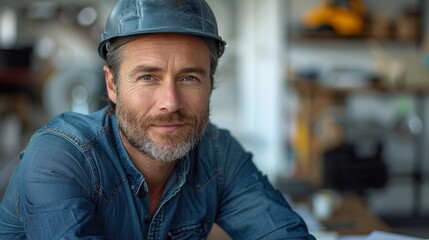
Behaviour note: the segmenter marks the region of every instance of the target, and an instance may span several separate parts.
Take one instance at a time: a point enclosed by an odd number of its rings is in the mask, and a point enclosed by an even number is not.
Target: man
[[[99,48],[99,53],[106,61],[104,72],[110,107],[86,116],[73,113],[62,114],[36,132],[21,156],[21,161],[11,180],[0,209],[0,239],[202,239],[207,236],[213,223],[218,223],[233,239],[315,239],[308,233],[304,222],[290,207],[280,192],[276,191],[255,167],[249,154],[226,132],[209,123],[209,101],[213,85],[213,78],[218,59],[223,53],[225,42],[218,36],[216,21],[208,5],[202,0],[120,0],[109,17]]]

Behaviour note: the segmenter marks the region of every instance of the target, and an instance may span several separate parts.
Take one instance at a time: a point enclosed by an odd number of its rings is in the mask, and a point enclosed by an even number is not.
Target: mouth
[[[152,128],[158,131],[163,132],[169,132],[176,131],[184,127],[186,125],[183,123],[167,123],[163,124],[155,124],[151,125],[151,129]]]
[[[159,133],[162,134],[173,134],[186,128],[186,127],[191,125],[191,121],[187,117],[182,114],[178,113],[177,113],[172,114],[155,116],[150,119],[148,119],[147,126],[154,131]]]

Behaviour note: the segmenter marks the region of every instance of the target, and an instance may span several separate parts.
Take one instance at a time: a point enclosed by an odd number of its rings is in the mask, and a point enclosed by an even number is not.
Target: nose
[[[158,100],[158,104],[159,110],[163,111],[164,112],[175,112],[181,108],[180,94],[179,91],[178,87],[174,82],[170,82],[168,83],[164,83],[159,89]]]

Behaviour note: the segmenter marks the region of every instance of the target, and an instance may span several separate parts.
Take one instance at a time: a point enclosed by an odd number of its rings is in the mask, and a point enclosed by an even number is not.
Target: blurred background
[[[429,233],[423,230],[429,222],[429,175],[428,122],[429,65],[428,8],[427,0],[305,0],[208,0],[217,17],[221,36],[228,42],[226,52],[221,60],[217,75],[217,87],[212,96],[212,121],[221,127],[228,128],[249,151],[253,152],[255,162],[271,181],[289,196],[299,199],[323,188],[330,188],[342,193],[354,193],[364,198],[367,208],[396,230],[428,238]],[[96,50],[108,14],[116,0],[2,0],[0,4],[0,184],[2,191],[13,166],[9,163],[24,147],[34,131],[56,115],[65,111],[87,113],[97,110],[106,104],[104,95],[103,62]]]

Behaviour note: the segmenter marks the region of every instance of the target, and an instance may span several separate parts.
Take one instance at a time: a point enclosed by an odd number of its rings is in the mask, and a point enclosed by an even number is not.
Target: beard
[[[133,109],[122,105],[119,98],[116,107],[116,113],[118,120],[118,126],[124,138],[129,142],[131,146],[138,150],[142,154],[159,161],[172,162],[182,158],[198,144],[202,137],[209,118],[209,106],[198,116],[190,116],[182,111],[178,111],[173,113],[161,114],[155,116],[139,117],[138,112]],[[182,125],[178,130],[165,133],[156,133],[158,142],[149,136],[149,128],[155,124],[178,124]]]

